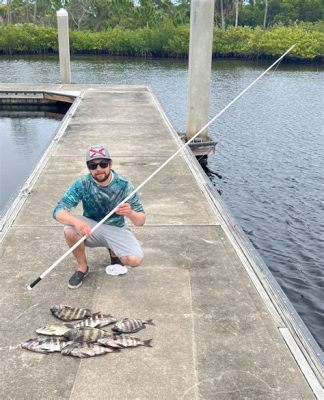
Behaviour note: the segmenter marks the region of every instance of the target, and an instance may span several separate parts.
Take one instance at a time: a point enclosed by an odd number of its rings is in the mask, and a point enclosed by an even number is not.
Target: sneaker
[[[117,264],[124,266],[124,265],[121,261],[119,257],[115,256],[112,256],[112,252],[111,249],[107,249],[109,250],[110,257],[111,259],[111,263],[112,265]]]
[[[71,289],[75,289],[79,288],[82,284],[83,283],[83,279],[88,275],[88,268],[86,273],[84,273],[80,271],[75,271],[71,278],[69,279],[68,286]]]

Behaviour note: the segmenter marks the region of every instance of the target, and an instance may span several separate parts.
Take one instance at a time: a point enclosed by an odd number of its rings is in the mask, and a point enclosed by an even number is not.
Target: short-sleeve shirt
[[[54,219],[58,213],[63,210],[72,211],[81,201],[83,206],[83,215],[96,221],[99,222],[129,195],[135,189],[130,181],[113,171],[113,179],[107,186],[101,186],[95,181],[90,173],[79,178],[69,187],[54,209],[52,215]],[[126,226],[125,217],[114,213],[103,223],[120,227]],[[132,209],[137,212],[145,212],[137,193],[136,193],[126,202],[130,203]]]

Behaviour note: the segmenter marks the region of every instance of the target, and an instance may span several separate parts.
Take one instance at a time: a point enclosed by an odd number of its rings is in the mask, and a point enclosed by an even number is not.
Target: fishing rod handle
[[[35,285],[42,280],[41,279],[39,276],[36,280],[35,280],[28,286],[27,287],[28,290],[32,290]]]

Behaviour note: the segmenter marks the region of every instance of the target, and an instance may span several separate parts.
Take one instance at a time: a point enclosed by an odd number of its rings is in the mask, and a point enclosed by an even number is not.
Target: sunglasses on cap
[[[102,169],[107,168],[109,164],[109,160],[103,160],[98,163],[96,163],[92,161],[88,162],[87,165],[90,170],[96,170],[99,165]]]

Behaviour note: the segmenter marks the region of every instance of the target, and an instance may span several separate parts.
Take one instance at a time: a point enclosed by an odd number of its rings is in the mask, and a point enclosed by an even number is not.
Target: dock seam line
[[[195,321],[193,307],[193,303],[192,301],[193,297],[192,292],[191,277],[190,270],[188,274],[189,286],[190,304],[190,308],[192,319],[192,348],[193,362],[195,381],[195,385],[192,386],[187,390],[183,393],[182,399],[184,399],[184,396],[192,389],[194,389],[194,393],[195,399],[199,400],[199,390],[198,392],[199,381],[197,373],[198,368],[197,367],[197,352],[195,336]]]

